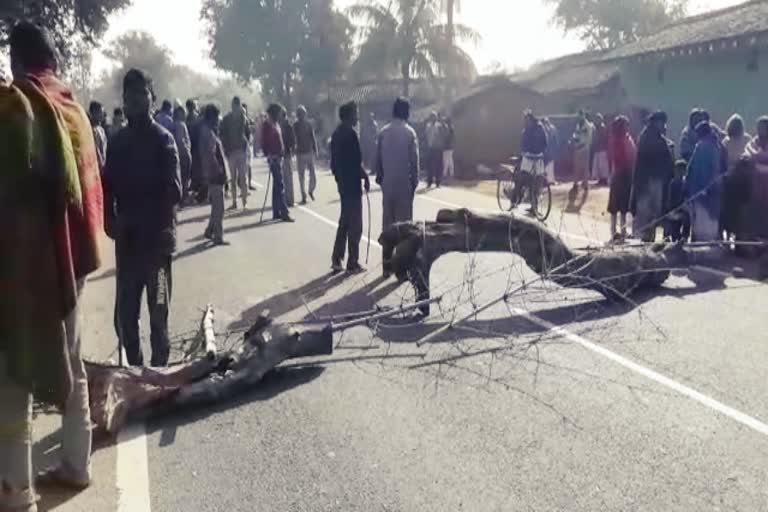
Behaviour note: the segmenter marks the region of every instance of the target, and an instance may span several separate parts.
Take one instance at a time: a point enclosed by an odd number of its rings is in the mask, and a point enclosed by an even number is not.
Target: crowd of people
[[[657,237],[657,228],[663,228],[664,238],[671,241],[690,240],[696,242],[743,240],[753,235],[756,219],[764,219],[768,208],[768,116],[758,119],[755,138],[747,133],[743,119],[736,113],[728,120],[725,131],[711,120],[707,110],[696,108],[691,112],[688,125],[682,131],[678,146],[667,137],[667,113],[660,111],[650,114],[636,142],[630,132],[630,120],[624,116],[616,116],[608,124],[600,113],[592,116],[579,112],[570,142],[570,155],[573,172],[573,192],[581,185],[586,191],[590,178],[610,187],[607,209],[611,216],[611,233],[614,242],[628,238],[627,214],[632,213],[632,235],[646,242],[653,242]],[[557,129],[545,118],[540,120],[530,111],[525,113],[525,126],[522,137],[523,167],[526,171],[545,174],[550,182],[554,182],[552,167],[559,150]]]
[[[0,395],[0,509],[29,512],[37,509],[31,454],[31,397],[63,409],[62,463],[37,475],[37,481],[85,489],[91,482],[90,454],[91,444],[87,382],[80,346],[81,300],[88,276],[101,266],[101,231],[114,239],[116,266],[115,332],[129,365],[143,366],[139,327],[142,294],[146,293],[150,327],[151,366],[167,366],[170,356],[168,327],[178,207],[191,204],[209,204],[211,213],[204,235],[214,246],[227,244],[224,235],[225,202],[228,194],[232,209],[247,208],[252,189],[252,155],[263,154],[270,172],[273,221],[294,222],[289,210],[295,205],[293,165],[296,160],[301,204],[314,199],[317,185],[315,162],[320,150],[306,107],[298,107],[292,122],[285,107],[275,102],[253,120],[239,98],[234,97],[225,116],[214,103],[201,107],[192,98],[183,105],[165,99],[156,113],[152,77],[133,68],[123,77],[123,107],[114,109],[110,124],[103,105],[93,101],[85,112],[59,77],[57,55],[48,33],[34,24],[18,23],[9,37],[13,81],[0,80],[0,157],[5,167],[0,176],[0,208],[10,227],[0,231],[3,249],[0,277],[4,290],[0,300]],[[734,114],[723,133],[704,110],[695,109],[679,143],[680,159],[675,159],[675,146],[666,136],[667,116],[663,111],[651,114],[635,145],[626,116],[618,116],[607,125],[601,116],[579,115],[571,141],[574,163],[574,188],[591,177],[610,185],[611,230],[618,237],[626,236],[626,215],[633,214],[635,236],[653,242],[659,224],[671,240],[709,241],[740,234],[748,196],[768,205],[768,116],[758,120],[756,137],[750,137],[741,118]],[[392,121],[381,128],[372,114],[358,133],[359,108],[353,101],[339,107],[339,123],[330,140],[330,165],[341,201],[341,212],[331,258],[332,271],[363,272],[359,248],[363,230],[363,194],[370,190],[370,172],[382,189],[383,229],[413,219],[413,204],[421,167],[419,136],[409,123],[410,103],[400,97],[393,102]],[[522,146],[525,164],[554,180],[554,162],[560,142],[553,123],[526,112]],[[433,113],[425,127],[427,184],[437,186],[453,173],[453,127],[450,120]],[[390,274],[392,253],[382,255],[385,275]]]
[[[14,26],[9,37],[13,81],[0,77],[0,157],[5,165],[0,177],[0,207],[10,226],[1,233],[0,281],[5,289],[0,299],[0,489],[0,510],[36,511],[35,483],[82,489],[91,485],[91,432],[87,380],[81,353],[81,300],[88,276],[101,266],[101,233],[114,239],[116,270],[114,328],[128,365],[144,366],[139,327],[141,299],[145,292],[149,318],[152,367],[167,366],[170,354],[168,323],[172,291],[172,261],[176,247],[177,209],[188,204],[209,204],[210,216],[204,235],[214,246],[225,244],[223,220],[227,193],[233,209],[247,208],[252,183],[252,154],[263,153],[271,175],[273,220],[293,223],[289,210],[294,204],[293,161],[296,157],[301,204],[314,199],[317,185],[315,161],[320,150],[306,109],[298,106],[292,123],[284,106],[274,103],[253,121],[239,98],[234,98],[226,116],[212,103],[201,108],[194,99],[183,105],[164,100],[156,112],[153,80],[142,70],[130,69],[123,78],[123,107],[114,109],[110,124],[103,105],[93,101],[86,112],[59,77],[58,55],[49,34],[34,24],[23,22]],[[356,129],[359,113],[354,101],[339,108],[339,124],[330,142],[331,166],[341,200],[341,216],[331,258],[333,271],[361,272],[359,246],[362,235],[362,194],[370,190],[369,170],[383,189],[384,227],[411,219],[420,165],[418,136],[409,124],[410,104],[399,98],[393,106],[393,121],[379,130],[371,117],[373,142],[360,140]],[[62,462],[33,477],[31,451],[32,397],[63,410]]]

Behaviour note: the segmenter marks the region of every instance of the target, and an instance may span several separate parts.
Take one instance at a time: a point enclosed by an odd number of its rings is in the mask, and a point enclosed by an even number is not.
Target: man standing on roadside
[[[285,190],[285,200],[288,207],[293,207],[295,203],[294,186],[292,158],[296,147],[296,140],[292,125],[289,120],[285,108],[283,107],[280,120],[280,127],[282,136],[284,155],[282,166],[284,190]]]
[[[296,140],[297,164],[301,194],[302,198],[301,204],[307,204],[307,191],[305,185],[305,173],[309,171],[309,188],[308,195],[314,201],[314,192],[316,188],[316,182],[315,159],[318,153],[318,149],[313,126],[307,119],[307,112],[304,106],[299,106],[297,110],[297,121],[293,127]]]
[[[341,272],[346,248],[348,246],[347,272],[358,273],[366,270],[359,264],[359,245],[363,232],[362,205],[362,183],[367,193],[370,189],[370,181],[363,167],[361,146],[355,127],[358,122],[358,108],[354,101],[340,107],[339,112],[340,124],[333,134],[331,142],[331,169],[336,180],[341,202],[341,212],[332,257],[332,268],[334,272]]]
[[[179,154],[180,168],[180,174],[182,186],[182,204],[185,204],[188,198],[191,176],[191,145],[189,132],[186,123],[186,119],[187,115],[184,107],[178,106],[174,112],[174,129],[173,134]]]
[[[363,124],[361,134],[361,142],[363,153],[364,165],[371,174],[375,175],[376,161],[376,154],[378,131],[378,125],[376,119],[375,113],[371,112],[366,120]]]
[[[174,124],[173,119],[173,108],[172,103],[168,100],[163,100],[161,108],[157,113],[154,120],[171,133],[173,133],[173,128]]]
[[[108,139],[110,139],[122,129],[126,124],[123,109],[118,107],[113,110],[112,122],[109,126],[108,131]]]
[[[429,189],[434,184],[439,188],[442,180],[443,166],[442,160],[444,148],[444,133],[443,126],[436,112],[432,112],[427,122],[425,130],[428,151],[427,158],[427,184]]]
[[[101,265],[99,241],[103,218],[101,182],[92,128],[86,113],[57,76],[58,66],[54,44],[42,28],[22,21],[11,30],[9,39],[13,85],[0,84],[0,152],[4,166],[0,178],[0,212],[5,224],[0,236],[0,281],[5,286],[0,297],[0,457],[1,509],[22,512],[36,512],[36,496],[32,479],[32,393],[39,402],[54,404],[63,409],[61,463],[38,475],[38,483],[84,489],[90,485],[91,427],[87,379],[81,355],[81,300],[87,276]]]
[[[239,97],[234,97],[231,106],[231,112],[226,115],[221,125],[222,142],[228,162],[231,178],[232,209],[237,209],[237,191],[239,187],[243,208],[247,208],[247,199],[249,194],[248,179],[248,142],[251,135],[249,123]]]
[[[397,222],[406,222],[412,220],[414,194],[418,184],[419,157],[418,140],[417,134],[408,123],[410,112],[410,105],[408,101],[399,97],[395,102],[393,109],[393,121],[382,129],[378,137],[377,158],[377,171],[376,182],[381,185],[383,197],[383,230]]]
[[[268,116],[262,127],[262,139],[261,146],[268,163],[273,183],[272,198],[273,220],[281,220],[285,222],[295,222],[289,215],[288,207],[286,203],[282,167],[284,152],[280,121],[284,114],[285,108],[278,104],[271,104],[267,111]]]
[[[186,103],[187,115],[186,124],[190,136],[191,168],[190,191],[198,202],[204,202],[207,198],[207,194],[200,166],[200,159],[198,153],[198,146],[199,134],[201,127],[201,121],[199,113],[199,106],[196,100],[192,99],[188,99]]]
[[[142,293],[146,287],[151,330],[152,367],[167,366],[169,355],[168,321],[172,287],[172,256],[176,248],[176,211],[182,195],[178,152],[172,135],[152,119],[150,111],[154,96],[151,79],[141,71],[132,68],[125,76],[123,83],[123,100],[129,126],[117,135],[108,149],[104,186],[107,204],[108,233],[116,242],[118,304],[120,329],[129,364],[139,367],[145,363],[140,345],[139,321]]]
[[[393,108],[393,121],[381,130],[378,139],[376,172],[377,170],[376,182],[381,185],[383,200],[383,231],[398,222],[412,221],[414,195],[418,185],[419,159],[418,138],[416,132],[409,126],[410,106],[409,101],[398,97]],[[390,275],[389,262],[393,254],[384,253],[384,275]]]
[[[106,118],[106,113],[102,104],[96,101],[92,101],[89,106],[89,117],[93,131],[93,135],[96,147],[97,156],[100,172],[103,172],[106,158],[107,144],[107,137],[106,132],[103,126]]]
[[[200,155],[202,169],[206,179],[211,207],[209,222],[204,234],[205,238],[210,240],[216,245],[228,245],[223,238],[224,198],[224,186],[227,180],[227,165],[221,141],[218,136],[220,121],[220,110],[214,105],[209,105],[204,108],[203,121],[200,134]]]

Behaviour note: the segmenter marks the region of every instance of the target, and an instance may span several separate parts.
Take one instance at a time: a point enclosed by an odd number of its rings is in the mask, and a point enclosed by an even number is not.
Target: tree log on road
[[[530,219],[509,214],[481,215],[465,209],[455,210],[440,210],[435,222],[413,222],[397,224],[381,234],[379,241],[383,247],[385,271],[392,271],[402,280],[411,280],[417,291],[418,301],[429,298],[430,271],[433,264],[439,257],[450,252],[474,253],[479,251],[510,252],[519,255],[532,270],[541,276],[562,286],[591,289],[612,300],[626,297],[638,289],[660,286],[668,277],[671,269],[687,265],[687,253],[678,245],[661,245],[645,248],[608,248],[597,252],[577,251],[569,248],[557,235],[542,224]],[[429,314],[429,305],[423,307],[424,314]]]
[[[97,429],[115,434],[129,419],[149,417],[187,407],[210,405],[232,397],[253,388],[268,372],[287,359],[332,354],[332,328],[328,326],[321,330],[298,331],[282,325],[272,325],[271,319],[261,315],[245,335],[242,347],[219,354],[207,354],[195,360],[165,368],[118,367],[89,363],[86,366],[90,396],[91,418]],[[211,345],[212,323],[204,321],[202,327],[207,331],[208,349]],[[209,305],[203,318],[207,320],[212,309]]]

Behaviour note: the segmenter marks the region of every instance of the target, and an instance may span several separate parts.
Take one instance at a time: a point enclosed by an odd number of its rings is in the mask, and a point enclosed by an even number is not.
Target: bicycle
[[[522,158],[516,157],[511,159],[511,167],[503,165],[497,180],[497,203],[502,212],[510,212],[527,201],[529,207],[528,212],[543,223],[551,213],[552,203],[552,194],[550,184],[545,175],[543,155],[532,155],[524,154]]]

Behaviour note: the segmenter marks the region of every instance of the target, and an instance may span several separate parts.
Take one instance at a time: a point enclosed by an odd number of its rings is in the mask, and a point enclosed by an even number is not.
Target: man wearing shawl
[[[679,147],[680,158],[686,161],[686,164],[689,161],[698,142],[698,137],[696,133],[696,127],[703,121],[709,121],[710,118],[708,112],[700,108],[695,108],[690,112],[688,125],[683,128],[680,138]]]
[[[80,353],[79,304],[86,276],[101,266],[98,241],[103,219],[101,183],[95,145],[88,116],[57,77],[56,53],[49,37],[37,26],[21,22],[13,28],[9,40],[14,83],[0,85],[0,159],[4,163],[0,178],[0,210],[7,227],[0,233],[0,282],[4,288],[0,298],[0,460],[4,461],[0,475],[0,510],[36,511],[31,459],[31,398],[63,409],[62,464],[39,475],[43,481],[81,488],[89,486],[91,438],[86,375]]]
[[[696,133],[699,139],[689,161],[686,182],[686,195],[690,200],[692,242],[703,242],[716,240],[721,238],[719,231],[721,202],[721,179],[724,172],[726,159],[722,146],[708,121],[701,121],[696,128]]]
[[[654,241],[656,226],[659,222],[664,211],[666,192],[674,173],[674,158],[672,144],[665,136],[666,131],[667,117],[665,112],[658,111],[651,115],[646,126],[639,136],[637,147],[637,154],[632,182],[631,202],[631,210],[633,214],[634,234],[641,237],[643,241],[650,242]]]
[[[588,190],[588,183],[590,171],[590,151],[592,143],[593,131],[593,126],[588,120],[584,111],[579,111],[577,122],[571,141],[573,149],[573,168],[574,180],[572,189],[577,192],[579,183],[582,182],[584,190]]]

